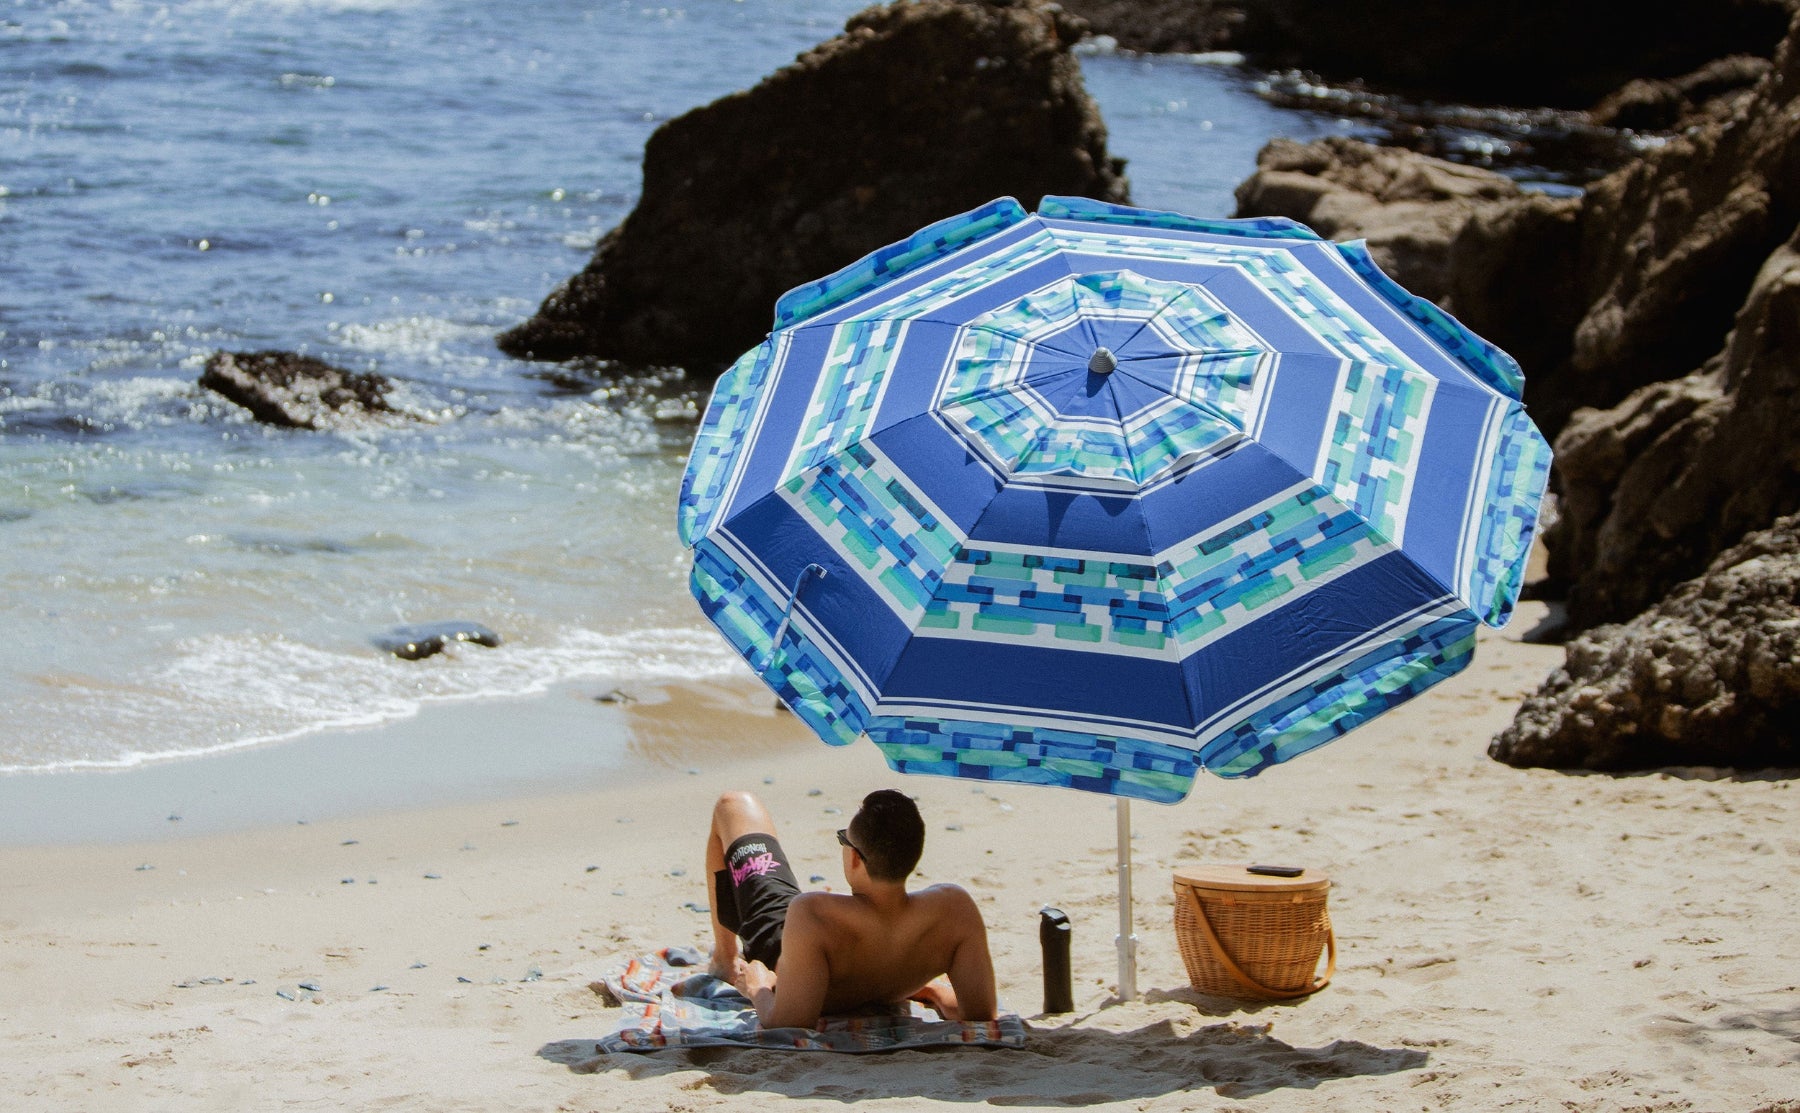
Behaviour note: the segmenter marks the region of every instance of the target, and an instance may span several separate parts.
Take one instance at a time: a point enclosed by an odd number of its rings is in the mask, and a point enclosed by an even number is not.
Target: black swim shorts
[[[773,835],[752,832],[733,841],[725,851],[725,869],[714,874],[714,899],[720,923],[743,940],[742,954],[747,961],[760,961],[773,970],[778,964],[787,908],[800,889],[785,853]]]

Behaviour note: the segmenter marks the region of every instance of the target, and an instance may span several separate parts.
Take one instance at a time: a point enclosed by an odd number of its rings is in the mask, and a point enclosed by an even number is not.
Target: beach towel
[[[705,972],[701,953],[690,947],[669,947],[626,961],[603,975],[600,983],[621,1005],[621,1017],[614,1031],[597,1042],[601,1052],[643,1052],[675,1047],[734,1046],[764,1049],[864,1053],[947,1046],[1023,1047],[1025,1025],[1018,1015],[1004,1012],[995,1020],[986,1022],[944,1021],[915,1004],[910,1012],[824,1017],[819,1029],[760,1027],[754,1007],[734,986]]]

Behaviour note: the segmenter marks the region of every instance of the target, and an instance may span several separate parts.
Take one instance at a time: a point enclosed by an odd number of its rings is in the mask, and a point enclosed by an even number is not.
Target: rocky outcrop
[[[1787,517],[1719,555],[1701,577],[1682,584],[1654,607],[1625,624],[1595,627],[1568,644],[1566,665],[1552,674],[1490,746],[1490,756],[1516,766],[1625,770],[1677,765],[1790,768],[1800,764],[1800,518]]]
[[[1649,151],[1636,163],[1593,184],[1579,201],[1520,196],[1484,186],[1457,198],[1447,171],[1404,170],[1408,161],[1340,140],[1309,144],[1310,156],[1297,155],[1291,144],[1271,143],[1265,167],[1239,190],[1239,215],[1291,215],[1334,237],[1369,235],[1383,267],[1519,359],[1526,373],[1526,400],[1539,427],[1556,440],[1557,463],[1551,480],[1563,513],[1545,535],[1550,585],[1568,590],[1571,630],[1627,619],[1703,568],[1718,551],[1800,505],[1796,359],[1793,237],[1800,233],[1800,29],[1798,24],[1750,95],[1727,101],[1725,113]],[[1392,182],[1436,180],[1430,203],[1396,193]]]
[[[1789,0],[1673,0],[1658,6],[1654,16],[1631,0],[1526,0],[1504,4],[1441,4],[1426,8],[1407,0],[1200,0],[1138,4],[1115,0],[1064,0],[1064,5],[1128,50],[1237,50],[1262,69],[1303,69],[1336,83],[1356,81],[1440,101],[1587,108],[1635,79],[1666,80],[1697,71],[1715,60],[1739,54],[1767,57],[1781,38],[1793,6]]]
[[[389,422],[409,416],[388,403],[389,380],[377,374],[346,371],[317,359],[291,352],[266,350],[251,352],[217,352],[209,358],[197,383],[247,409],[259,422],[277,426],[308,429],[336,429]]]
[[[1546,534],[1550,577],[1568,584],[1568,612],[1573,629],[1633,616],[1708,564],[1714,555],[1748,533],[1800,508],[1800,228],[1791,239],[1765,261],[1724,351],[1693,375],[1644,388],[1608,411],[1580,411],[1556,441],[1561,516]]]
[[[1748,95],[1771,67],[1767,58],[1750,55],[1736,55],[1712,61],[1688,74],[1665,79],[1636,78],[1605,97],[1588,112],[1590,120],[1600,126],[1643,133],[1670,132],[1699,126],[1711,120],[1722,122],[1735,110],[1737,99]]]
[[[1719,352],[1763,262],[1791,236],[1800,217],[1800,53],[1792,36],[1778,54],[1775,66],[1724,122],[1698,127],[1647,153],[1642,160],[1591,185],[1583,199],[1576,296],[1583,306],[1565,366],[1550,369],[1564,404],[1610,407],[1643,385],[1685,375]]]
[[[673,364],[712,375],[766,335],[778,296],[942,218],[1008,194],[1031,207],[1047,192],[1127,200],[1122,163],[1107,155],[1105,130],[1071,50],[1084,28],[1053,4],[923,0],[868,9],[849,20],[844,34],[821,45],[753,88],[683,115],[657,129],[645,148],[642,199],[625,221],[602,238],[589,265],[550,295],[533,318],[498,337],[502,349],[518,357],[557,361],[588,356],[635,366]]]
[[[1567,587],[1573,629],[1626,619],[1702,569],[1724,546],[1800,506],[1800,317],[1796,244],[1800,242],[1800,28],[1798,23],[1755,93],[1723,123],[1703,126],[1650,153],[1638,166],[1597,183],[1584,202],[1579,298],[1586,305],[1559,376],[1565,396],[1605,411],[1577,414],[1557,442],[1556,487],[1563,497],[1564,516],[1545,534],[1550,579]]]

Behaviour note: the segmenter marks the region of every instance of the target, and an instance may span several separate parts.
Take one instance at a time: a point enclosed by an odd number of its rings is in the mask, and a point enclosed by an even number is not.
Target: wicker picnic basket
[[[1327,986],[1335,969],[1335,941],[1327,908],[1330,879],[1310,869],[1290,878],[1254,873],[1241,864],[1188,867],[1174,872],[1175,906],[1174,921],[1178,944],[1193,987],[1206,994],[1255,999],[1291,999],[1306,996]],[[1322,951],[1329,956],[1323,975],[1316,972]]]

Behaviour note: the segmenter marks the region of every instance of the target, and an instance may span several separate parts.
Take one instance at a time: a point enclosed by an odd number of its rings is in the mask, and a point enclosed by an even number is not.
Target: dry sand
[[[1508,631],[1486,637],[1469,671],[1337,743],[1245,783],[1205,778],[1183,805],[1133,807],[1140,1000],[1115,999],[1115,819],[1110,800],[1084,794],[892,775],[866,743],[836,751],[814,742],[748,684],[642,694],[627,712],[648,773],[596,789],[141,842],[0,848],[0,1110],[728,1110],[1006,1106],[1288,1110],[1800,1110],[1800,941],[1794,929],[1800,838],[1791,779],[1677,771],[1622,778],[1511,770],[1485,757],[1486,743],[1562,652],[1519,640],[1544,609],[1528,603]],[[992,932],[1003,1001],[1029,1019],[1027,1048],[849,1056],[726,1049],[596,1058],[592,1043],[615,1019],[588,985],[611,962],[664,944],[704,944],[701,833],[714,795],[742,786],[764,794],[800,867],[841,888],[833,833],[866,790],[884,785],[916,793],[929,821],[924,878],[964,883],[982,903]],[[1256,1004],[1202,996],[1189,989],[1173,934],[1170,873],[1181,864],[1286,859],[1330,874],[1340,957],[1335,982],[1298,1003]],[[1073,917],[1077,1011],[1042,1017],[1036,914],[1049,902]],[[520,735],[545,727],[526,704],[513,718]]]

